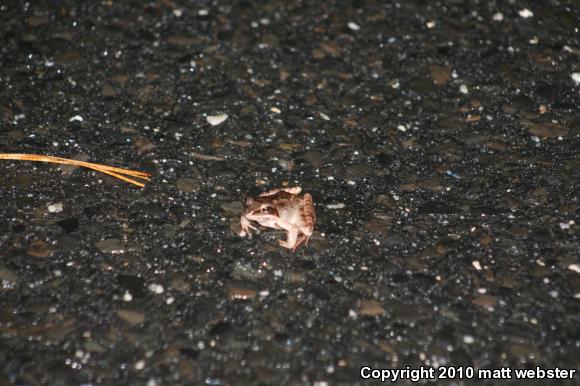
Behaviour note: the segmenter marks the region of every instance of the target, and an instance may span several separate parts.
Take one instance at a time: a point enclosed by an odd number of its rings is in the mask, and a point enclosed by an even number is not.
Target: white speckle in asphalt
[[[48,212],[53,213],[60,213],[62,212],[64,207],[62,202],[60,202],[56,203],[47,205],[47,208]]]
[[[153,283],[148,286],[148,289],[152,292],[156,294],[161,294],[164,292],[164,288],[162,285],[154,283]]]
[[[219,115],[215,115],[207,116],[206,120],[210,125],[215,126],[219,125],[224,122],[228,119],[228,114],[217,114]]]
[[[348,25],[348,28],[354,31],[358,31],[360,30],[360,26],[357,24],[353,22],[350,22],[346,25]]]
[[[125,291],[125,292],[122,298],[124,302],[129,302],[133,300],[133,296],[132,295],[129,291]]]
[[[519,11],[519,13],[520,17],[525,18],[529,18],[533,17],[533,12],[526,8],[525,8]]]

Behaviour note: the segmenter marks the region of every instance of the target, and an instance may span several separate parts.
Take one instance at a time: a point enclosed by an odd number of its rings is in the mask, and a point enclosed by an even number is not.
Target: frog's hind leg
[[[298,247],[304,243],[305,244],[307,244],[310,238],[310,237],[304,234],[301,234],[298,238],[294,247],[292,251],[295,252],[298,248]]]
[[[279,240],[280,247],[281,246],[285,248],[294,250],[298,237],[298,232],[299,232],[298,228],[294,227],[288,229],[287,237],[286,241],[282,240]]]

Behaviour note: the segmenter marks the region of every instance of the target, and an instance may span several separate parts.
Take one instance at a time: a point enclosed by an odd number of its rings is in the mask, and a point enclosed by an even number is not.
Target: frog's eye
[[[270,206],[268,206],[261,209],[262,213],[272,215],[278,215],[278,213],[276,209]]]

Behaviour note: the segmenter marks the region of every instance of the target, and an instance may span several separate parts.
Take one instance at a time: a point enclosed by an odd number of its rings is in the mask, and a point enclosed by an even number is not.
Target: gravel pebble
[[[207,116],[206,119],[209,124],[213,126],[217,126],[221,124],[227,120],[229,116],[226,113],[222,114]]]

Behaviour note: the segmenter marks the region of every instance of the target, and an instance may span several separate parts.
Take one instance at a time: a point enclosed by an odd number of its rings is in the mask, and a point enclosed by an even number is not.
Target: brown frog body
[[[290,187],[292,188],[275,189],[262,193],[257,197],[247,196],[244,207],[244,211],[241,217],[241,227],[240,236],[247,236],[251,238],[251,229],[258,229],[251,223],[254,222],[264,227],[287,231],[287,240],[278,240],[281,246],[295,251],[301,244],[307,242],[313,233],[315,223],[316,219],[314,211],[314,207],[311,195],[307,193],[302,196],[299,195],[301,191],[301,187]]]

